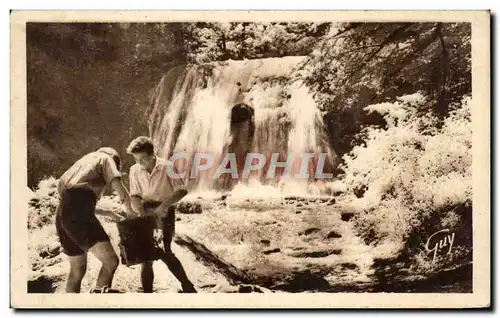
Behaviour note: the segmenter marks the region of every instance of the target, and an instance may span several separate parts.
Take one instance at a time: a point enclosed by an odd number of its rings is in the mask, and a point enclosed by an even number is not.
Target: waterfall
[[[149,129],[158,155],[167,158],[177,153],[188,153],[189,158],[175,160],[175,165],[178,171],[186,171],[185,181],[198,190],[207,190],[223,188],[231,188],[240,183],[257,183],[283,187],[298,185],[305,192],[313,181],[319,153],[326,153],[325,171],[332,169],[336,158],[325,137],[321,115],[309,90],[300,80],[292,80],[296,67],[305,57],[283,57],[257,60],[229,61],[199,66],[177,67],[169,71],[158,84],[154,93],[149,114]],[[279,162],[285,162],[290,152],[297,157],[305,153],[315,153],[313,157],[306,169],[311,176],[308,180],[282,179],[284,168],[277,168],[275,177],[271,179],[266,178],[272,153],[277,153]],[[231,174],[226,174],[217,179],[213,179],[214,172],[227,153],[235,153],[239,175],[237,180],[231,178]],[[201,173],[194,179],[189,179],[189,175],[195,153],[207,153],[214,159],[214,168]],[[242,180],[241,173],[248,152],[263,154],[267,161],[263,168],[251,173],[248,180]],[[293,163],[292,173],[299,173],[301,161],[296,159]]]

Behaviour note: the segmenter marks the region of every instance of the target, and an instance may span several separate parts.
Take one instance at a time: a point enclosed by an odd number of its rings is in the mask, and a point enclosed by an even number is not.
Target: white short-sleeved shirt
[[[99,152],[93,152],[84,156],[73,164],[59,179],[58,190],[60,194],[66,189],[70,189],[76,187],[83,188],[87,188],[93,191],[98,199],[99,198],[107,185],[115,178],[120,178],[121,174],[111,156],[105,153]]]
[[[145,168],[138,164],[134,164],[130,169],[129,177],[130,179],[130,195],[141,197],[144,202],[152,201],[161,202],[167,199],[170,194],[180,187],[184,185],[182,179],[169,178],[168,169],[169,165],[173,170],[173,163],[162,158],[156,156],[156,163],[150,174]]]

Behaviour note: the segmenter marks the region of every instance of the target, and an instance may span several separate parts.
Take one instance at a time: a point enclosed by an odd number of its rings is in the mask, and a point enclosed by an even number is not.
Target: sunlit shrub
[[[419,227],[428,226],[427,222],[439,212],[441,222],[430,227],[434,228],[447,227],[460,223],[460,216],[446,213],[454,207],[472,201],[472,153],[471,149],[472,133],[470,114],[471,98],[464,99],[461,105],[446,118],[441,128],[437,129],[436,120],[432,115],[421,116],[418,110],[424,108],[426,101],[419,93],[399,98],[395,103],[385,103],[367,106],[365,110],[369,112],[377,112],[383,115],[387,123],[387,129],[369,127],[364,131],[366,135],[365,144],[356,147],[344,157],[343,169],[345,173],[342,182],[352,194],[349,200],[350,206],[355,207],[357,214],[353,221],[357,230],[367,243],[376,245],[389,242],[398,248],[394,249],[400,251]]]
[[[57,187],[58,181],[52,177],[40,181],[38,187],[34,192],[34,196],[30,199],[28,209],[28,229],[37,229],[54,222],[55,213],[59,204],[59,195],[57,191]]]

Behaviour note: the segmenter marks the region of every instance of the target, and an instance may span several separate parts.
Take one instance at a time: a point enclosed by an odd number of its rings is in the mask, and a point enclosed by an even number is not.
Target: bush
[[[34,193],[34,196],[29,200],[28,221],[28,229],[38,229],[50,224],[54,224],[54,219],[59,202],[59,195],[57,189],[58,180],[53,177],[48,178],[40,181],[37,188]]]
[[[49,177],[40,181],[34,195],[29,202],[28,225],[28,229],[32,230],[41,228],[48,225],[54,225],[56,212],[59,205],[60,198],[57,190],[58,180],[53,177]],[[114,192],[109,195],[103,195],[96,204],[96,210],[105,211],[112,211],[117,212],[121,211],[120,197]],[[104,220],[107,221],[106,217]]]
[[[456,225],[466,216],[455,217],[449,212],[457,206],[471,202],[472,196],[472,130],[470,116],[471,99],[467,98],[446,118],[441,128],[437,128],[436,121],[432,115],[421,115],[420,109],[425,109],[426,101],[422,94],[417,93],[401,97],[394,103],[385,103],[366,106],[365,111],[381,113],[388,125],[385,129],[369,127],[363,131],[365,144],[357,147],[344,156],[343,169],[345,174],[341,180],[351,194],[347,201],[357,212],[354,222],[356,229],[367,244],[383,247],[381,251],[389,247],[393,255],[401,252],[413,235],[420,232],[415,230],[423,227],[429,230],[441,229],[445,226]],[[450,222],[443,224],[438,221],[444,219]]]

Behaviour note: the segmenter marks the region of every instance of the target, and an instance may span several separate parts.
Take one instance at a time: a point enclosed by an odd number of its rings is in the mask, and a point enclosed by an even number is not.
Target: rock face
[[[282,250],[279,248],[271,248],[273,249],[268,249],[263,251],[262,253],[266,255],[277,253],[278,253]]]
[[[253,285],[240,285],[238,291],[240,293],[250,293],[254,292],[259,293],[264,293],[263,289],[257,286]]]
[[[342,221],[346,221],[346,222],[351,220],[354,216],[354,213],[350,212],[345,212],[341,214],[341,217]]]
[[[35,279],[31,280],[28,281],[27,286],[27,292],[30,293],[54,293],[55,289],[56,289],[54,280],[55,279],[44,276],[40,276]]]
[[[301,258],[321,258],[326,257],[332,255],[337,255],[341,254],[342,251],[339,249],[316,250],[315,250],[311,250],[292,252],[294,253],[289,253],[289,255],[294,257]]]
[[[299,235],[309,235],[315,233],[317,233],[321,230],[318,228],[309,228],[304,231],[299,233]]]
[[[232,124],[241,123],[247,121],[252,121],[254,114],[254,109],[248,105],[241,103],[237,104],[232,108],[231,113],[231,122]]]
[[[268,289],[257,285],[251,284],[238,284],[240,285],[228,286],[215,286],[214,288],[215,292],[220,293],[272,293],[274,292]]]
[[[269,246],[271,242],[269,241],[271,240],[264,239],[260,241],[260,243],[266,246]]]
[[[184,214],[201,214],[202,212],[202,206],[200,202],[196,201],[194,202],[181,202],[177,205],[176,212]]]
[[[335,231],[331,231],[328,235],[327,237],[328,239],[341,238],[342,236],[338,233]]]

